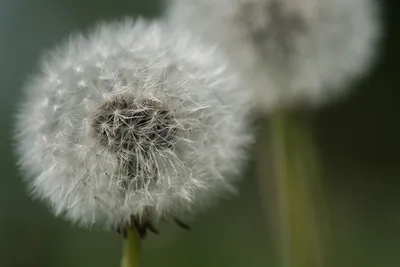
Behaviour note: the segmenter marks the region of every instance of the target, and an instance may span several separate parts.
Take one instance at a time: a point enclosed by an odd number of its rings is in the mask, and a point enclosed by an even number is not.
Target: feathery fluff
[[[342,96],[350,82],[366,73],[375,57],[374,49],[379,38],[379,25],[377,17],[377,7],[374,0],[201,0],[168,0],[169,6],[166,18],[171,24],[186,25],[207,40],[221,44],[238,68],[243,72],[248,84],[256,91],[255,96],[260,108],[267,111],[283,105],[304,104],[319,105],[334,97]]]
[[[215,197],[234,189],[233,183],[245,155],[245,149],[251,140],[246,118],[251,107],[251,98],[248,92],[241,87],[238,75],[229,69],[229,63],[215,48],[203,45],[183,30],[167,28],[156,22],[126,20],[100,25],[86,36],[75,35],[44,58],[40,72],[33,76],[26,84],[17,119],[16,134],[16,148],[21,159],[20,163],[34,196],[46,200],[57,215],[63,215],[72,221],[84,226],[96,225],[106,228],[120,227],[131,223],[131,216],[139,218],[147,216],[163,218],[203,206]]]

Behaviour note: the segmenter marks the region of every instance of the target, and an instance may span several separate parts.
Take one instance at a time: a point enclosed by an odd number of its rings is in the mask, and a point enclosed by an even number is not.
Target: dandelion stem
[[[140,265],[141,242],[141,238],[136,228],[134,227],[130,227],[127,231],[127,237],[124,244],[124,249],[121,267],[139,267]]]
[[[275,209],[270,210],[278,217],[279,238],[282,266],[289,267],[317,267],[324,266],[323,261],[321,235],[323,227],[323,215],[319,204],[324,203],[322,190],[318,174],[318,166],[311,128],[304,114],[294,111],[281,111],[272,115],[270,119],[270,134],[272,138],[272,158],[275,173],[276,203]],[[259,179],[266,179],[265,175]]]

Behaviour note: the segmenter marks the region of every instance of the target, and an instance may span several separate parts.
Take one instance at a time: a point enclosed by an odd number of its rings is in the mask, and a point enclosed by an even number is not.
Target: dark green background
[[[343,267],[400,266],[400,176],[400,138],[399,117],[400,75],[398,71],[400,35],[397,31],[400,25],[395,11],[400,5],[393,0],[381,1],[384,8],[385,37],[380,50],[380,58],[371,75],[358,84],[349,98],[318,111],[315,120],[315,130],[319,143],[333,231],[334,258],[333,265]],[[25,77],[34,71],[38,57],[44,49],[51,47],[69,32],[83,29],[101,19],[117,18],[126,15],[141,14],[148,17],[160,14],[159,1],[151,0],[115,0],[111,1],[67,0],[0,0],[0,162],[2,171],[0,181],[0,267],[34,266],[41,267],[55,266],[60,267],[119,266],[121,245],[119,237],[115,234],[81,229],[51,215],[43,204],[32,200],[26,195],[26,188],[16,170],[10,134],[16,102]],[[170,224],[161,226],[161,236],[151,236],[143,245],[143,266],[223,266],[238,267],[277,266],[277,261],[272,251],[270,232],[264,230],[266,222],[263,216],[252,169],[254,164],[250,160],[247,174],[241,185],[241,195],[225,201],[205,214],[200,214],[192,224],[193,232],[187,233]]]

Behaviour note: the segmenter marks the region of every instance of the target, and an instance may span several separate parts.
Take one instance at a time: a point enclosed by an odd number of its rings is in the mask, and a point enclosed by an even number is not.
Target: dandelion
[[[234,190],[235,177],[243,162],[246,147],[252,139],[247,124],[248,111],[251,107],[251,99],[248,92],[241,87],[239,76],[229,68],[229,62],[213,47],[204,45],[185,31],[166,27],[157,22],[135,21],[129,19],[121,22],[101,24],[86,35],[75,35],[44,58],[39,72],[26,83],[16,122],[16,149],[20,159],[19,165],[24,172],[33,195],[47,202],[56,215],[61,215],[80,225],[122,230],[134,224],[143,236],[147,228],[152,228],[151,221],[170,218],[205,206],[221,195]]]
[[[273,181],[276,198],[268,203],[276,203],[276,213],[268,214],[268,218],[278,218],[281,258],[283,266],[311,267],[324,266],[325,259],[323,233],[324,223],[323,188],[318,179],[318,164],[312,132],[308,120],[308,114],[304,114],[304,108],[321,106],[329,101],[346,95],[352,83],[367,73],[376,57],[375,51],[380,34],[376,3],[372,0],[176,0],[167,0],[170,5],[165,20],[174,25],[185,25],[211,43],[218,43],[230,58],[236,68],[240,70],[248,86],[253,89],[255,98],[260,115],[268,116],[268,133],[260,135],[261,144],[256,145],[259,167],[260,196],[265,197],[266,180],[272,171],[266,169],[265,158],[272,158],[275,176]],[[268,205],[265,213],[271,213]],[[267,143],[264,138],[271,138]]]
[[[268,112],[278,107],[305,104],[317,107],[330,99],[344,95],[350,83],[367,72],[374,61],[376,44],[379,39],[379,24],[377,20],[377,9],[374,0],[268,0],[169,0],[170,4],[167,20],[173,24],[184,24],[209,41],[219,43],[225,50],[238,68],[242,71],[247,82],[254,90],[259,109]]]

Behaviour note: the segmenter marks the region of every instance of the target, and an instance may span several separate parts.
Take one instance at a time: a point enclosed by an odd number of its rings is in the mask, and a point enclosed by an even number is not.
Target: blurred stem
[[[124,249],[123,254],[122,263],[121,267],[139,267],[140,265],[141,242],[141,238],[136,228],[134,227],[130,227],[127,232],[127,237],[124,244]]]
[[[309,124],[307,116],[300,112],[294,111],[281,111],[274,114],[270,117],[270,134],[272,138],[272,160],[274,165],[276,192],[276,206],[275,210],[278,215],[279,225],[278,223],[282,265],[286,267],[319,267],[324,266],[323,261],[321,237],[322,223],[319,207],[323,197],[322,189],[319,183],[317,158],[311,128]],[[259,179],[266,179],[265,175]]]

